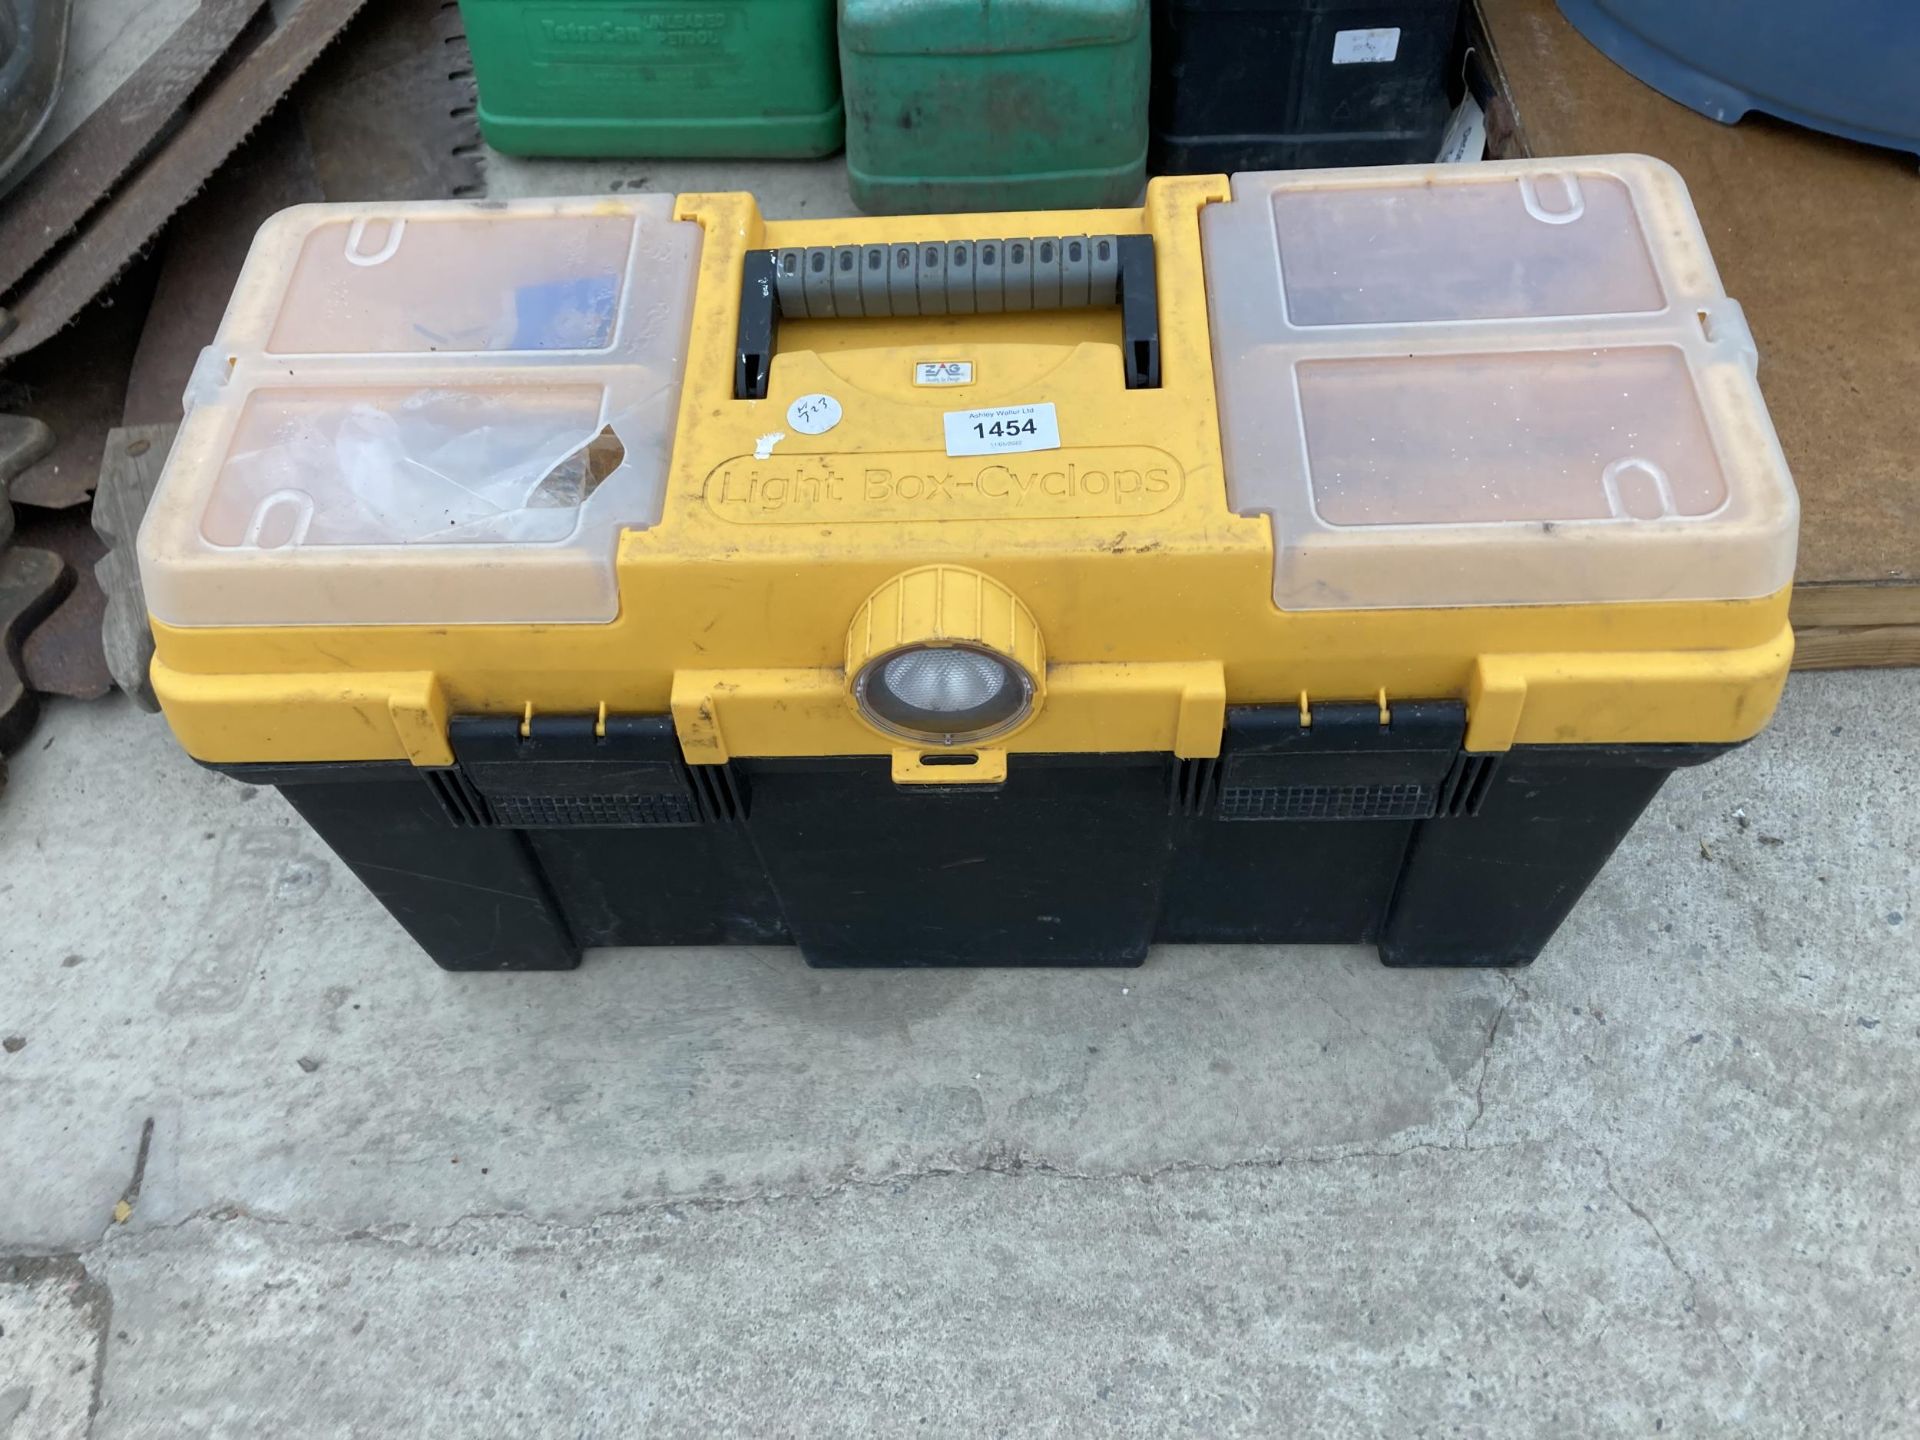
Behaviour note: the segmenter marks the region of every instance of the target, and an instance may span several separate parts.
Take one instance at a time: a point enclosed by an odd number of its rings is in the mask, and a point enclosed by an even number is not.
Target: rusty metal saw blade
[[[251,52],[210,84],[169,140],[129,178],[70,243],[8,306],[13,327],[0,338],[0,361],[23,354],[62,329],[144,247],[273,108],[368,0],[303,0],[296,10]]]
[[[0,295],[9,292],[60,243],[158,141],[168,126],[262,8],[266,0],[202,0],[199,6],[134,73],[10,193],[0,214]]]
[[[384,0],[357,22],[347,39],[320,58],[295,100],[325,198],[330,201],[428,199],[474,195],[482,192],[481,141],[476,115],[477,98],[464,31],[453,0]]]

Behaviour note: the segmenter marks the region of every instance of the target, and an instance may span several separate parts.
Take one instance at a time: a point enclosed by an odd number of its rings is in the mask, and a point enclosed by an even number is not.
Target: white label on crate
[[[1401,32],[1400,28],[1349,29],[1337,32],[1334,39],[1332,63],[1336,65],[1378,63],[1390,63],[1396,59]]]
[[[1059,449],[1061,445],[1055,405],[1048,403],[971,410],[944,413],[946,452],[949,456],[976,456]]]
[[[813,393],[801,396],[792,402],[788,411],[788,420],[793,429],[803,434],[816,435],[831,431],[843,418],[843,407],[835,397],[822,393]]]
[[[916,364],[914,370],[914,385],[919,386],[951,386],[972,384],[974,380],[974,366],[972,361],[923,361]]]
[[[1442,164],[1474,163],[1483,160],[1486,146],[1486,128],[1484,111],[1471,94],[1465,96],[1450,118],[1437,159]]]

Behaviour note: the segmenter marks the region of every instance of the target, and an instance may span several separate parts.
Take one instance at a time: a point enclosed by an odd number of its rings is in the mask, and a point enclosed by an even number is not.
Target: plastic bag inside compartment
[[[249,398],[203,518],[203,535],[212,545],[251,548],[557,542],[574,533],[584,501],[624,462],[624,448],[602,416],[603,390],[593,386],[504,391],[411,390],[262,391]]]

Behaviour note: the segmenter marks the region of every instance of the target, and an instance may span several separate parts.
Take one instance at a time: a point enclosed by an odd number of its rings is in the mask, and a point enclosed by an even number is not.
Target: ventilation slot
[[[475,789],[459,768],[422,770],[423,775],[452,825],[463,828],[491,827],[495,822],[486,798]]]
[[[500,824],[521,828],[616,827],[690,825],[698,821],[692,803],[685,796],[652,794],[508,794],[492,796],[491,807]]]
[[[1387,785],[1228,787],[1221,792],[1220,819],[1232,821],[1258,821],[1273,820],[1322,821],[1425,818],[1433,813],[1433,792],[1421,784]]]
[[[746,818],[746,794],[744,785],[731,762],[714,765],[691,765],[685,767],[689,787],[701,818],[714,823],[734,823]]]
[[[1218,791],[1220,762],[1217,757],[1175,759],[1170,782],[1170,814],[1198,816],[1209,813]]]
[[[1442,783],[1435,813],[1439,817],[1452,818],[1471,817],[1479,813],[1497,770],[1500,756],[1492,754],[1462,754],[1457,755],[1449,773]]]

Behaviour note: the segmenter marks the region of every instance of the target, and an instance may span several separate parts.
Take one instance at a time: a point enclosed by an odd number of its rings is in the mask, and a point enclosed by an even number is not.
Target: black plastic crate
[[[1462,0],[1155,0],[1151,169],[1160,175],[1432,162],[1436,157],[1450,112],[1449,83]]]
[[[1533,959],[1672,771],[1722,754],[1728,745],[1522,747],[1500,755],[1466,753],[1464,706],[1397,702],[1383,725],[1377,705],[1319,704],[1306,726],[1294,706],[1230,707],[1219,757],[1181,760],[1169,754],[1013,755],[1003,784],[897,786],[887,756],[754,759],[688,767],[668,717],[562,717],[454,719],[455,767],[429,771],[399,762],[219,766],[239,779],[275,785],[438,963],[454,970],[567,969],[594,946],[796,943],[813,965],[1132,965],[1156,942],[1374,943],[1389,965],[1516,965]]]

